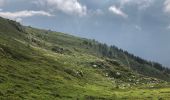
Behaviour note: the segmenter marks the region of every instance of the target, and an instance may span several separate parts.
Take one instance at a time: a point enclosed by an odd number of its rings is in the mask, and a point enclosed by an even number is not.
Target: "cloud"
[[[109,11],[113,12],[113,13],[121,16],[125,18],[129,17],[128,16],[128,14],[126,14],[126,13],[122,11],[122,9],[126,9],[126,7],[133,6],[137,8],[139,10],[144,10],[149,7],[151,6],[151,3],[152,5],[155,0],[119,0],[118,3],[118,7],[114,6],[114,5],[110,7],[109,6]]]
[[[148,8],[155,0],[120,0],[121,7],[124,7],[126,5],[137,5],[138,9],[141,10]]]
[[[6,18],[18,21],[22,21],[22,18],[30,17],[35,16],[39,16],[37,15],[42,16],[53,16],[49,13],[44,11],[31,11],[23,10],[25,11],[11,12],[0,12],[0,16]]]
[[[165,0],[164,5],[164,12],[166,13],[170,13],[170,0]]]
[[[4,5],[5,4],[5,0],[0,0],[0,7]]]
[[[83,5],[78,2],[78,0],[39,0],[35,2],[34,0],[34,4],[35,3],[42,6],[46,7],[53,11],[60,11],[70,15],[72,15],[85,16],[87,14],[87,10],[86,6]]]
[[[112,12],[112,13],[123,17],[126,18],[129,16],[121,10],[122,9],[115,7],[117,6],[112,5],[114,6],[109,7],[109,11]]]

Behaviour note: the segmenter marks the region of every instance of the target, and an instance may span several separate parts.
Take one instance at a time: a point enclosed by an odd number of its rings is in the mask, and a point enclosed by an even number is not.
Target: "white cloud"
[[[22,22],[22,18],[16,18],[15,20],[18,22]]]
[[[147,8],[156,0],[120,0],[120,3],[123,8],[125,5],[137,5],[139,10],[142,10]]]
[[[5,0],[0,0],[0,7],[4,5],[5,4]]]
[[[39,0],[35,2],[33,2],[39,5],[44,6],[48,8],[53,11],[61,11],[67,14],[72,15],[85,16],[87,14],[87,10],[86,6],[83,5],[78,2],[78,0]]]
[[[165,0],[164,5],[164,12],[166,13],[170,13],[170,0]]]
[[[39,16],[37,15],[44,16],[53,16],[49,13],[44,11],[31,11],[23,10],[25,11],[11,12],[0,12],[0,16],[6,18],[18,21],[22,21],[22,18],[30,17],[35,16]]]
[[[109,11],[112,12],[112,13],[123,17],[126,18],[129,16],[121,10],[122,9],[115,7],[117,6],[112,5],[114,6],[109,7]]]

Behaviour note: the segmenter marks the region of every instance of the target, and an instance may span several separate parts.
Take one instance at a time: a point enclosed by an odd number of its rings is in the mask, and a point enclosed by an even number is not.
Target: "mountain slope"
[[[106,45],[93,40],[84,39],[76,37],[61,33],[51,31],[37,29],[30,27],[25,27],[13,21],[1,18],[0,19],[0,99],[6,99],[15,100],[24,99],[55,100],[67,100],[71,99],[74,100],[78,99],[82,100],[106,99],[110,100],[119,99],[138,99],[161,98],[166,99],[170,98],[168,93],[170,93],[169,84],[170,78],[169,69],[165,68],[156,63],[146,61],[140,58],[134,56],[128,53],[113,46],[109,47]],[[149,89],[158,89],[154,93]],[[131,96],[127,96],[130,94],[135,94]],[[156,64],[160,66],[155,67]],[[139,95],[143,93],[146,95]]]

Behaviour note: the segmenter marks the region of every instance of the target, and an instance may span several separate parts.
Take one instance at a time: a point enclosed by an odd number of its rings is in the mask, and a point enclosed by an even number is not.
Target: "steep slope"
[[[71,99],[74,100],[78,99],[82,100],[83,99],[87,100],[102,99],[110,100],[119,99],[150,99],[147,97],[154,98],[160,98],[166,99],[170,98],[168,94],[169,92],[170,94],[169,83],[165,82],[170,80],[169,74],[168,69],[163,68],[164,70],[155,67],[151,66],[150,62],[140,59],[137,61],[135,56],[133,56],[128,53],[118,49],[115,47],[108,47],[107,45],[99,43],[93,40],[79,38],[65,34],[51,31],[37,29],[30,27],[25,27],[16,22],[1,18],[0,19],[0,98],[6,100],[6,99],[13,100],[25,99],[46,100],[62,100],[67,100]],[[151,89],[160,89],[154,91],[154,95]],[[127,96],[130,94],[135,94],[131,96]],[[141,93],[146,94],[141,96]]]
[[[31,28],[26,28],[26,31],[33,34],[33,36],[37,36],[39,40],[51,43],[55,45],[60,46],[64,48],[70,49],[77,52],[78,51],[79,53],[92,55],[98,57],[102,57],[107,58],[118,61],[120,63],[134,71],[143,75],[147,75],[146,76],[158,78],[166,81],[170,81],[170,71],[169,69],[164,67],[160,64],[159,63],[151,62],[144,60],[118,48],[114,46],[110,46],[110,47],[105,44],[100,43],[94,40],[81,39],[61,33],[57,33],[49,31],[45,31]],[[51,50],[55,47],[52,46],[48,46]],[[47,47],[47,46],[48,45],[44,46]],[[42,48],[44,48],[43,45]],[[44,43],[39,43],[42,44]]]

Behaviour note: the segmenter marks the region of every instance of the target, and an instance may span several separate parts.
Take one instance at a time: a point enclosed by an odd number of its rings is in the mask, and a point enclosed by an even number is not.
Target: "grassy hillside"
[[[25,99],[32,100],[113,100],[117,99],[118,100],[127,99],[131,100],[135,99],[139,99],[168,100],[170,97],[170,84],[168,83],[170,80],[170,75],[169,70],[156,63],[146,61],[140,58],[134,56],[128,53],[113,46],[110,47],[106,45],[93,40],[84,39],[76,37],[61,33],[55,32],[48,30],[43,30],[37,29],[30,27],[25,27],[16,22],[1,18],[0,19],[0,99],[5,100],[21,100]],[[156,67],[156,64],[160,66]]]

